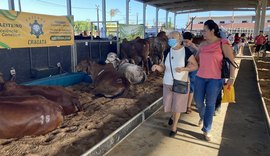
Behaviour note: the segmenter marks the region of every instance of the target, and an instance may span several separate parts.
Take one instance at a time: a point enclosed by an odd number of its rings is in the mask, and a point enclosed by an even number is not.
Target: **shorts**
[[[256,45],[256,47],[255,52],[259,52],[259,50],[260,50],[262,45]]]

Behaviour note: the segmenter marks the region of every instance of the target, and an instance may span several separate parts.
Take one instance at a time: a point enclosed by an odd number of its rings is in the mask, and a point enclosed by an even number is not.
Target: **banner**
[[[73,21],[73,17],[63,16],[53,16],[36,14],[19,12],[6,10],[0,10],[0,48],[13,48],[36,47],[60,46],[69,45],[73,45],[74,43]]]
[[[144,38],[144,26],[142,25],[133,25],[119,24],[119,30],[120,38],[122,41],[125,37],[128,41],[135,39],[137,37]]]

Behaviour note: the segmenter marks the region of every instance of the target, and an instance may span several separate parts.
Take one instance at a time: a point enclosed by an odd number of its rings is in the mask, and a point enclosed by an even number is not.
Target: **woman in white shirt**
[[[180,117],[180,113],[186,112],[187,106],[188,94],[183,94],[177,93],[172,91],[173,80],[172,73],[173,72],[174,79],[188,81],[188,72],[193,71],[198,69],[198,65],[191,51],[184,47],[182,44],[183,39],[181,34],[177,31],[174,31],[169,34],[169,38],[168,43],[171,48],[170,52],[167,56],[164,64],[162,63],[158,65],[156,64],[152,66],[152,71],[164,72],[163,83],[163,99],[164,111],[172,113],[172,115],[168,123],[171,127],[170,131],[169,136],[174,137],[177,132],[177,124]],[[169,64],[171,60],[171,65]],[[172,70],[170,69],[172,65]]]

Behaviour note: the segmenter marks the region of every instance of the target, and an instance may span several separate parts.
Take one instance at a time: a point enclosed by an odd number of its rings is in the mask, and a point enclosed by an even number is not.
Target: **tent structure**
[[[148,5],[151,5],[158,8],[170,11],[170,12],[183,13],[201,12],[204,11],[256,11],[257,5],[263,1],[264,0],[136,0],[143,3],[144,3]]]
[[[265,19],[266,10],[270,8],[270,0],[136,0],[136,1],[144,3],[145,5],[149,5],[153,6],[157,8],[157,12],[158,14],[158,9],[162,9],[168,11],[166,12],[171,12],[175,13],[175,17],[177,14],[190,13],[196,12],[215,11],[255,11],[256,13],[255,26],[254,30],[254,34],[258,34],[258,30],[263,30]]]

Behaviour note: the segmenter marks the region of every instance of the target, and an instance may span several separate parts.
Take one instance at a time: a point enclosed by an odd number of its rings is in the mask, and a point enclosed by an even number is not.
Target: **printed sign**
[[[73,45],[74,43],[73,21],[73,17],[63,16],[53,16],[36,14],[19,12],[6,10],[0,10],[0,48],[13,48],[36,47],[60,46],[69,45]]]
[[[144,26],[142,25],[133,25],[119,24],[119,31],[121,40],[125,38],[129,41],[135,39],[137,37],[144,38]]]

